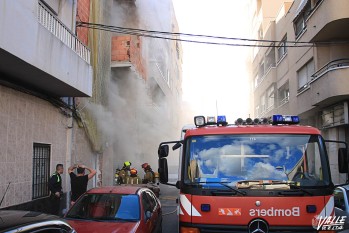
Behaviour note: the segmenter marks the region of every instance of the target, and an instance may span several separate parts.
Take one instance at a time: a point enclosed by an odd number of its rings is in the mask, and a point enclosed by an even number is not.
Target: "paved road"
[[[179,192],[179,190],[175,187],[160,184],[160,198],[162,206],[163,212],[163,232],[166,233],[178,233],[178,222],[177,207],[176,200],[178,196]]]

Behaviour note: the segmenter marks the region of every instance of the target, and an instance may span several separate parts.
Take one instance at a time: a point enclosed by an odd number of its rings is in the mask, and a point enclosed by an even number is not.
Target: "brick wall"
[[[85,22],[89,22],[90,10],[90,0],[78,0],[77,5],[77,14],[76,18],[77,22],[81,21]],[[88,43],[88,28],[78,27],[77,30],[77,36],[86,46]]]
[[[146,69],[144,64],[144,60],[142,56],[142,41],[141,37],[137,36],[114,36],[113,38],[112,36],[111,55],[111,61],[116,62],[131,62],[139,74],[143,79],[147,79],[146,74]]]

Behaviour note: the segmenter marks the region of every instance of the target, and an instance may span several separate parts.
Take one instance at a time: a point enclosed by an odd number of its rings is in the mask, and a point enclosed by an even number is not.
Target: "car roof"
[[[0,210],[0,217],[1,221],[0,226],[0,231],[7,230],[16,229],[20,227],[24,227],[33,224],[46,222],[51,225],[65,225],[70,228],[70,226],[60,218],[58,216],[46,214],[39,212],[26,211],[18,210]]]
[[[87,193],[92,194],[110,193],[117,194],[137,194],[140,189],[142,189],[142,187],[134,185],[120,185],[118,186],[107,186],[94,188],[87,191]]]

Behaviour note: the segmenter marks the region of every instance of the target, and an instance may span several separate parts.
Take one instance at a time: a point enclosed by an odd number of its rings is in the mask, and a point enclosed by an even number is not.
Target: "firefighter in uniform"
[[[119,175],[119,184],[125,184],[127,179],[130,175],[129,176],[130,167],[132,163],[130,161],[126,161],[123,166],[121,170],[120,168]]]
[[[134,168],[133,168],[131,169],[130,170],[130,176],[126,178],[126,184],[141,184],[142,182],[141,178],[139,177],[137,173],[139,172]]]
[[[115,172],[115,178],[114,176],[115,185],[120,185],[120,181],[119,176],[120,170],[118,167]]]
[[[154,173],[151,167],[148,163],[145,163],[141,165],[145,173],[143,181],[142,181],[144,184],[149,183],[154,183],[154,177],[155,179]]]
[[[52,175],[50,178],[49,182],[50,198],[50,203],[51,211],[50,213],[54,215],[59,215],[60,213],[60,201],[62,197],[63,192],[62,189],[62,183],[61,174],[63,174],[63,164],[57,164],[56,166],[56,170]]]

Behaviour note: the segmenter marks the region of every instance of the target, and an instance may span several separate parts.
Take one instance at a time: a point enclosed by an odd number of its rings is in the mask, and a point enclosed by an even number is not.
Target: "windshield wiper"
[[[232,183],[230,182],[214,182],[210,181],[208,182],[200,182],[190,183],[193,185],[198,184],[196,185],[201,184],[219,184],[230,189],[231,192],[229,193],[233,193],[237,194],[238,193],[244,196],[246,195],[246,192],[245,191],[241,191],[226,184],[228,183]],[[214,191],[211,193],[218,194],[225,194],[228,192],[222,191]]]
[[[304,189],[299,186],[297,186],[295,182],[291,181],[283,181],[273,180],[269,183],[264,183],[263,180],[243,180],[236,183],[240,184],[247,183],[247,184],[246,188],[250,188],[254,186],[265,186],[282,185],[286,185],[290,187],[290,188],[297,189],[297,191],[293,190],[284,190],[279,192],[280,195],[298,195],[307,194],[311,196],[314,194]],[[248,184],[251,182],[253,184]]]
[[[260,185],[287,185],[291,188],[297,189],[297,191],[291,190],[286,190],[279,192],[279,194],[284,195],[298,195],[306,193],[307,194],[311,196],[313,196],[313,193],[310,192],[296,185],[295,182],[283,182],[275,181],[271,183],[267,183],[257,184]],[[302,192],[299,192],[300,191]]]
[[[304,193],[309,194],[307,195],[313,196],[313,193],[310,192],[305,189],[302,188],[294,184],[290,183],[288,183],[288,184],[290,188],[294,188],[298,190],[303,192]],[[281,194],[285,194],[285,192],[287,193],[291,193],[293,191],[290,191],[286,192],[288,191],[283,191],[282,193],[281,191]]]

